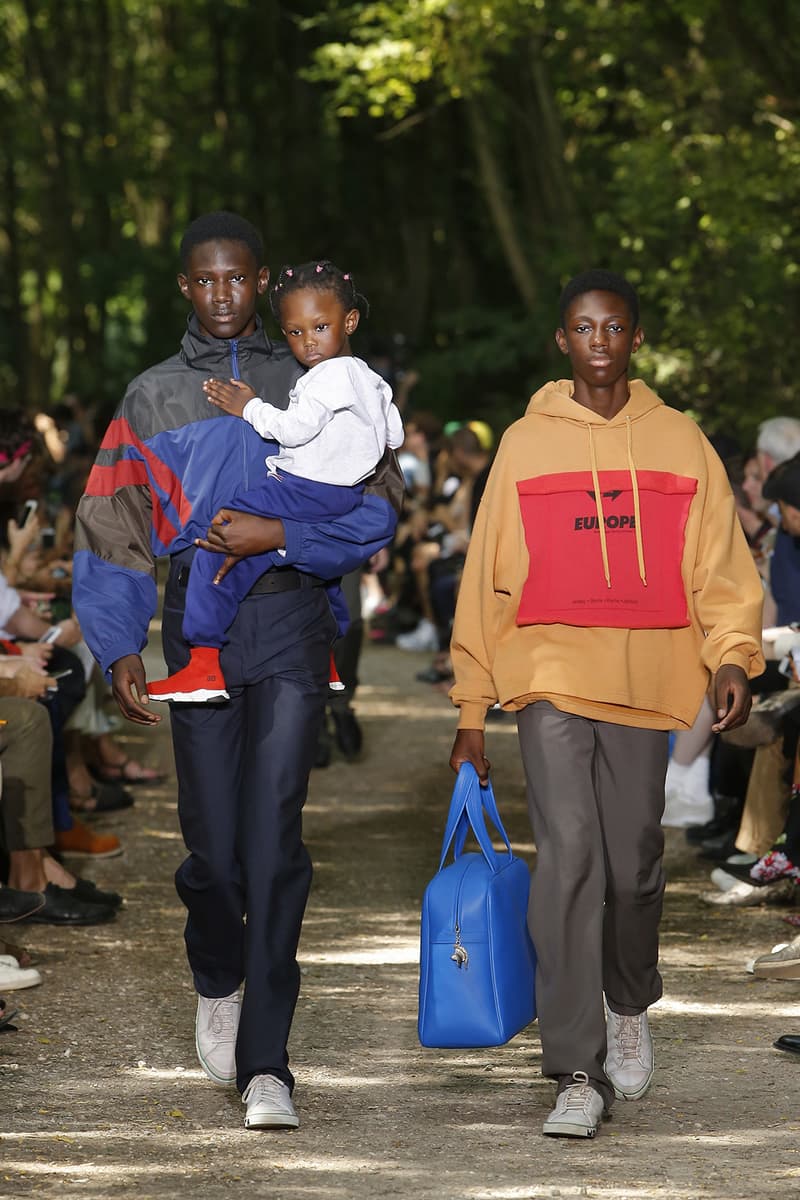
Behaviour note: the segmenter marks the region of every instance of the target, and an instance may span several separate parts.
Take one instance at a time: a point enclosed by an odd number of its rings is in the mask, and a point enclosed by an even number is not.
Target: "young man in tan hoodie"
[[[629,360],[643,342],[636,291],[621,276],[592,270],[570,281],[562,292],[557,345],[571,360],[572,379],[549,383],[534,395],[523,418],[509,428],[502,439],[473,531],[459,594],[452,641],[453,701],[461,710],[450,766],[471,762],[485,783],[490,766],[484,752],[484,713],[497,702],[516,713],[537,854],[530,919],[539,961],[536,980],[543,1074],[558,1082],[556,1104],[543,1125],[544,1134],[592,1137],[614,1097],[634,1101],[645,1094],[653,1075],[653,1052],[646,1009],[659,998],[658,931],[664,887],[662,817],[669,730],[690,728],[710,684],[718,731],[744,724],[751,706],[748,679],[761,673],[761,585],[740,528],[724,468],[705,437],[688,417],[666,406],[641,380],[628,380]]]

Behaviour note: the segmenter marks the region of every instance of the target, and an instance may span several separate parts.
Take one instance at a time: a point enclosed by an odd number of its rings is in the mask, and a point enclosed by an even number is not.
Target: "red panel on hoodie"
[[[549,474],[516,483],[530,564],[517,615],[516,625],[561,623],[574,626],[642,629],[686,627],[690,622],[681,569],[686,523],[698,480],[661,471],[636,472],[639,503],[639,529],[644,571],[643,581],[637,548],[633,476],[626,470],[600,470],[599,474],[601,497],[597,500],[590,471]],[[599,526],[601,510],[605,526],[607,561],[604,565]]]

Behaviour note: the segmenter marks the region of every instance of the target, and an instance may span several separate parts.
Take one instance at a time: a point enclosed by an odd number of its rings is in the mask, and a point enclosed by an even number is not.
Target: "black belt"
[[[316,576],[300,572],[292,568],[272,568],[257,579],[247,595],[262,594],[268,594],[290,590],[325,587],[326,581]]]
[[[257,579],[247,595],[269,594],[292,590],[325,587],[326,581],[316,576],[300,572],[293,568],[271,568]],[[190,569],[189,565],[183,565],[178,572],[177,582],[180,587],[186,587],[189,579]]]

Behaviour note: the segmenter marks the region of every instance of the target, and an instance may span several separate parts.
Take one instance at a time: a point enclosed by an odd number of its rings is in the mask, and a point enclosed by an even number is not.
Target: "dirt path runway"
[[[539,1131],[553,1091],[538,1075],[539,1050],[536,1024],[501,1049],[466,1052],[422,1051],[415,1036],[419,898],[436,865],[452,779],[446,765],[455,719],[447,699],[413,678],[426,659],[387,648],[367,649],[358,704],[368,752],[357,766],[338,761],[313,775],[305,831],[317,870],[301,946],[303,981],[291,1046],[302,1126],[296,1134],[247,1134],[238,1095],[206,1082],[193,1055],[194,998],[182,946],[183,915],[171,879],[182,853],[172,784],[137,792],[136,807],[102,824],[125,840],[126,857],[94,865],[96,881],[123,890],[128,905],[114,924],[86,931],[32,927],[21,935],[35,949],[45,986],[14,995],[21,1009],[18,1034],[0,1034],[0,1197],[273,1197],[277,1200],[372,1200],[377,1197],[451,1200],[523,1200],[535,1197],[593,1197],[597,1200],[746,1200],[800,1195],[800,1061],[770,1049],[775,1035],[800,1031],[800,984],[759,982],[744,972],[744,960],[793,935],[774,909],[718,911],[699,902],[708,874],[675,830],[668,833],[669,888],[663,934],[664,1000],[652,1011],[658,1064],[654,1087],[642,1103],[617,1106],[594,1143],[544,1139]],[[501,723],[488,734],[496,792],[517,852],[532,855],[513,723]],[[172,766],[167,728],[149,736],[130,727],[122,731],[129,748],[150,762]]]

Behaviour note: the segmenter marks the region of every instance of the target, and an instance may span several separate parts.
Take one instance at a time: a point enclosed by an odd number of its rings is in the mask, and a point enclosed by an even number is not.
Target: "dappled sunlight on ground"
[[[455,721],[447,698],[412,680],[423,659],[384,647],[367,652],[359,704],[368,752],[360,765],[338,761],[314,774],[306,814],[307,838],[317,869],[299,954],[303,984],[290,1046],[301,1129],[280,1135],[247,1133],[237,1092],[211,1085],[196,1065],[193,1029],[195,999],[182,952],[183,914],[171,880],[182,855],[172,782],[137,793],[136,807],[103,822],[126,842],[126,857],[96,865],[96,882],[122,889],[129,904],[113,925],[83,931],[30,928],[25,937],[36,951],[45,986],[16,996],[21,1009],[18,1034],[0,1035],[0,1196],[157,1200],[194,1196],[207,1200],[262,1196],[277,1200],[536,1200],[552,1197],[604,1200],[745,1200],[791,1196],[800,1185],[800,1129],[797,1100],[800,1063],[770,1049],[775,1035],[800,1029],[800,986],[759,982],[743,972],[745,959],[778,941],[783,928],[773,911],[711,911],[697,899],[709,880],[677,831],[667,831],[668,890],[663,945],[664,998],[652,1011],[657,1067],[652,1092],[639,1104],[616,1104],[594,1143],[544,1139],[539,1132],[554,1090],[539,1074],[538,1026],[532,1025],[506,1046],[483,1050],[433,1050],[420,1047],[416,1035],[420,898],[436,867],[452,777],[446,765]],[[515,849],[530,862],[534,857],[513,723],[503,720],[486,734],[496,793]],[[149,743],[168,762],[165,728]]]

